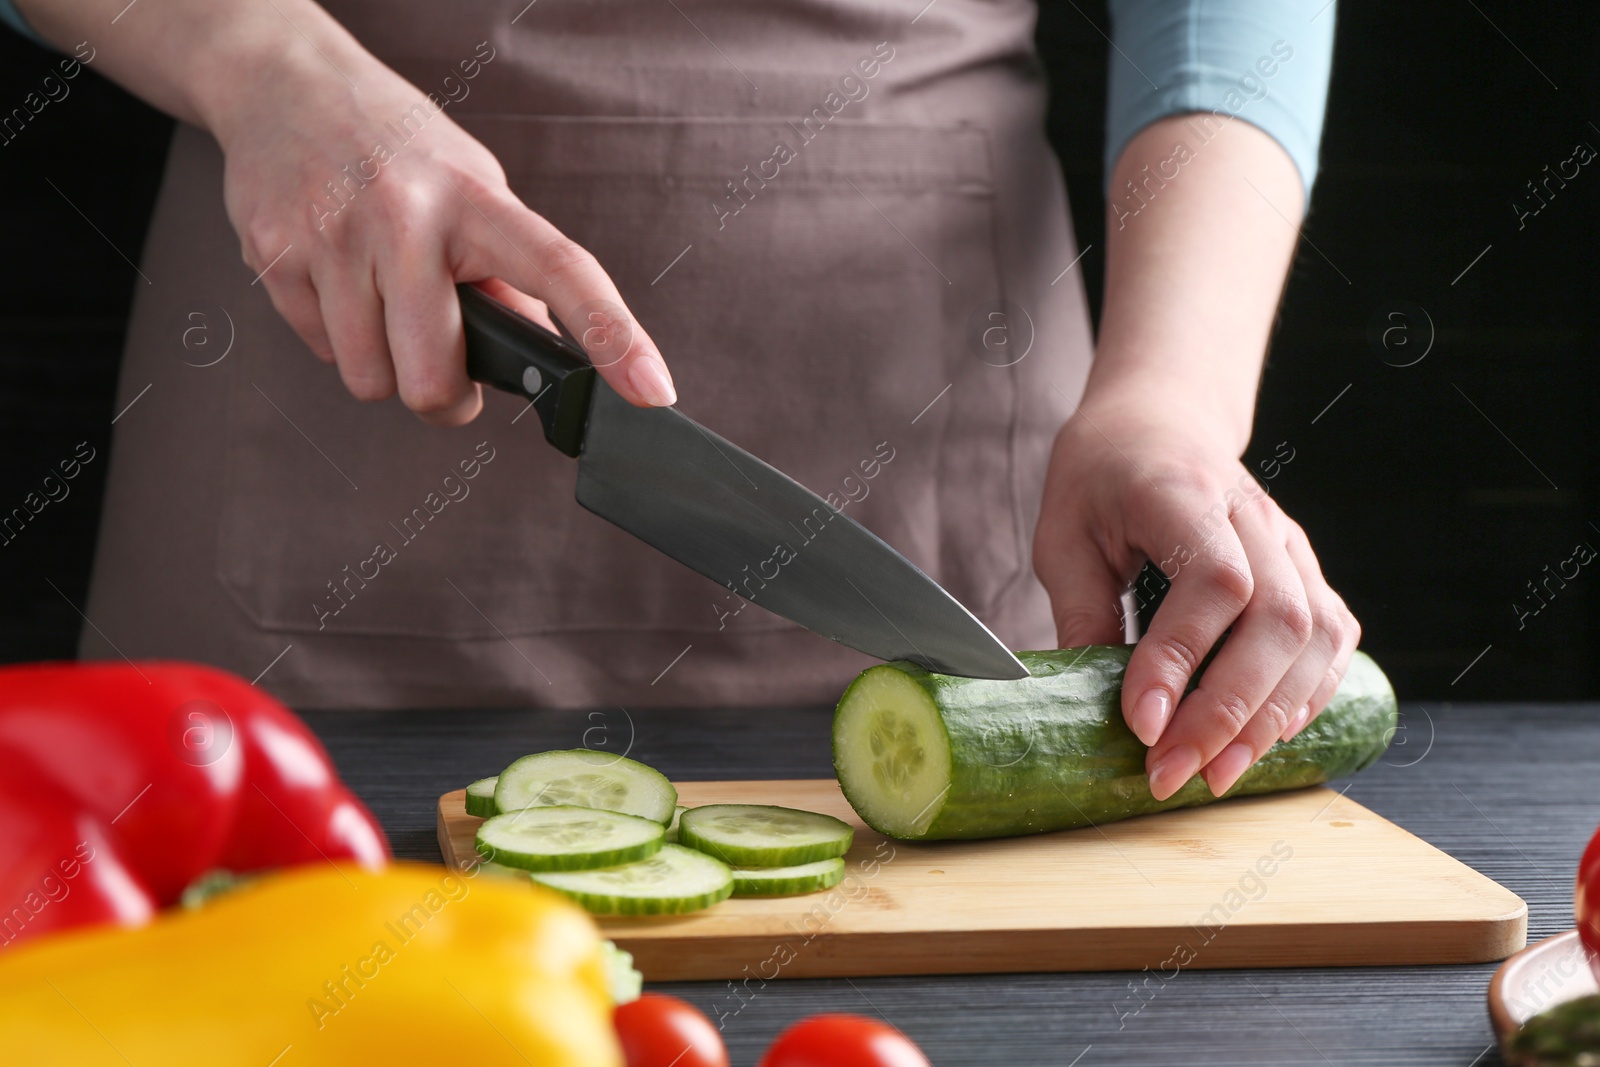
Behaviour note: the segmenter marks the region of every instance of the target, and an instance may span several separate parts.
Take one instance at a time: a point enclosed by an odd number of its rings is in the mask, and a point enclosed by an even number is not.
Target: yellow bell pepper
[[[465,1063],[549,1067],[620,1067],[622,1060],[614,1031],[603,943],[590,917],[566,900],[526,882],[414,863],[398,863],[381,872],[334,864],[297,868],[244,885],[192,911],[173,911],[138,929],[102,927],[61,934],[0,952],[0,1059],[6,1063],[182,1067],[310,1067],[324,1065]]]

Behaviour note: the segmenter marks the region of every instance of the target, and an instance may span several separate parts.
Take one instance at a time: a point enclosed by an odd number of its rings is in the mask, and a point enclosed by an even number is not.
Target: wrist
[[[205,40],[204,60],[195,63],[184,85],[191,109],[226,152],[240,132],[265,117],[279,124],[304,108],[332,105],[355,92],[353,82],[361,81],[375,61],[328,13],[315,4],[280,1],[244,16],[221,12],[199,31]]]
[[[1150,426],[1165,430],[1178,426],[1238,458],[1244,453],[1252,433],[1254,390],[1245,392],[1205,373],[1205,369],[1155,358],[1108,352],[1102,347],[1097,353],[1079,408],[1095,423],[1107,422],[1124,427]]]

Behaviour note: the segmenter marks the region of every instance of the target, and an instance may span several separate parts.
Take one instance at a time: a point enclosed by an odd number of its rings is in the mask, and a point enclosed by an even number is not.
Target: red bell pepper
[[[385,864],[389,845],[371,812],[338,780],[325,750],[303,722],[264,692],[226,672],[184,663],[43,664],[0,668],[0,947],[52,930],[98,922],[139,923],[178,900],[186,886],[211,869],[246,872],[323,860],[352,859],[372,868]]]
[[[1578,868],[1575,886],[1575,916],[1580,937],[1588,952],[1588,957],[1597,982],[1600,982],[1600,830],[1597,830],[1582,856]]]

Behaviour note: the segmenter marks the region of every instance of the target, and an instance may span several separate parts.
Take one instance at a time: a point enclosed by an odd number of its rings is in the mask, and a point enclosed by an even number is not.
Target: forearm
[[[1096,356],[1086,390],[1084,407],[1130,401],[1172,412],[1174,417],[1203,422],[1238,456],[1248,444],[1259,377],[1285,275],[1296,244],[1304,194],[1298,169],[1283,148],[1259,128],[1237,119],[1219,125],[1210,114],[1211,128],[1199,128],[1199,116],[1173,115],[1150,124],[1130,141],[1114,167],[1108,195],[1106,290]]]
[[[232,128],[263,95],[263,86],[301,71],[308,75],[306,81],[355,91],[345,79],[358,83],[377,61],[322,8],[310,0],[280,0],[251,4],[218,3],[214,0],[167,0],[129,5],[127,0],[18,0],[19,11],[42,36],[68,52],[85,40],[95,49],[95,68],[157,108],[181,120],[208,129],[226,144]]]

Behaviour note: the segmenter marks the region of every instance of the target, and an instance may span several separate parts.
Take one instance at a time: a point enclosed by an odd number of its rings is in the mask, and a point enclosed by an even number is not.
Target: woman
[[[36,33],[180,119],[144,257],[120,389],[115,448],[82,654],[187,657],[235,669],[300,706],[763,704],[831,701],[863,658],[756,610],[574,506],[572,468],[509,396],[487,396],[465,376],[455,281],[477,282],[531,316],[569,326],[619,393],[639,405],[674,404],[818,490],[840,492],[848,512],[906,553],[1017,648],[1122,640],[1124,591],[1147,557],[1174,581],[1129,667],[1124,711],[1150,750],[1152,792],[1163,798],[1198,771],[1221,793],[1276,739],[1299,731],[1336,688],[1360,632],[1304,538],[1240,465],[1271,322],[1314,171],[1334,15],[1315,4],[1114,2],[1106,302],[1099,342],[1092,344],[1060,176],[1041,131],[1045,101],[1028,0],[791,0],[766,6],[647,0],[440,5],[290,0],[223,6],[200,0],[17,0]],[[1229,626],[1233,635],[1189,696],[1181,696],[1201,657]]]

